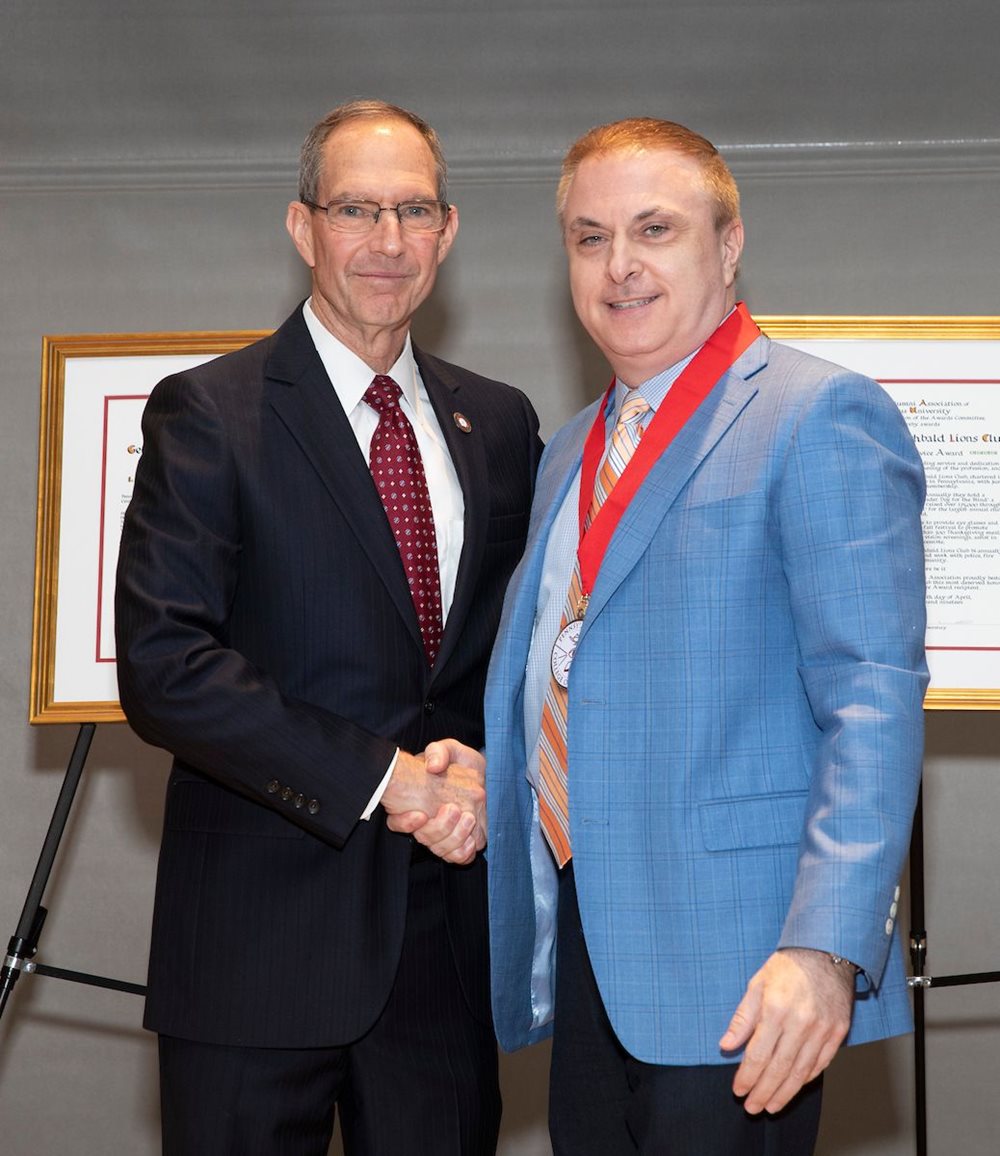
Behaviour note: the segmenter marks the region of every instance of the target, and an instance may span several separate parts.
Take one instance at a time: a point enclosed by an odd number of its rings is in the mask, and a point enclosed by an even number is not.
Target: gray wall
[[[374,94],[414,107],[438,126],[451,159],[462,233],[417,331],[438,352],[526,388],[550,432],[602,386],[607,371],[574,326],[551,207],[559,156],[571,139],[594,123],[637,112],[665,115],[699,128],[723,147],[743,188],[748,236],[742,292],[756,313],[997,314],[999,124],[995,52],[1000,30],[996,6],[971,0],[815,3],[808,0],[622,0],[415,0],[347,5],[341,0],[151,0],[134,7],[103,0],[2,0],[0,31],[0,394],[2,398],[0,672],[0,940],[13,933],[76,731],[69,727],[26,725],[32,603],[40,344],[43,333],[273,327],[306,292],[306,280],[282,228],[300,139],[311,123],[336,101]],[[0,1028],[0,1134],[6,1155],[158,1151],[154,1042],[139,1029],[139,1000],[47,979],[21,979]],[[63,852],[49,890],[43,958],[58,965],[143,980],[165,761],[118,726],[99,729]],[[932,714],[927,765],[930,968],[939,973],[995,968],[998,953],[995,818],[1000,812],[1000,713]],[[996,987],[930,992],[929,1085],[931,1152],[994,1153],[1000,1113],[991,1078],[1000,1022]],[[910,1043],[905,1040],[844,1053],[831,1071],[821,1151],[826,1156],[896,1156],[913,1151]],[[504,1154],[544,1154],[544,1048],[507,1059]],[[275,959],[281,982],[295,983],[294,960]]]

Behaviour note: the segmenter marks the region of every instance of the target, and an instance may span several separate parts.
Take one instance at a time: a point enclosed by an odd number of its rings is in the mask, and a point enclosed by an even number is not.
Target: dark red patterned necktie
[[[423,466],[415,434],[410,422],[399,406],[401,388],[391,377],[376,375],[363,398],[380,416],[370,447],[370,469],[400,553],[421,631],[428,662],[432,667],[440,645],[442,633],[441,590],[435,530],[432,509]]]

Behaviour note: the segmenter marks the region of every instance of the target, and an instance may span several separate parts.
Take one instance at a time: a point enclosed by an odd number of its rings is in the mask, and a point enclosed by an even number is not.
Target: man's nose
[[[633,244],[626,238],[617,238],[612,240],[608,255],[608,275],[617,283],[622,283],[641,268],[641,262]]]
[[[381,250],[396,252],[403,246],[403,232],[397,210],[392,207],[385,207],[380,210],[378,218],[373,227],[371,235],[373,245]]]

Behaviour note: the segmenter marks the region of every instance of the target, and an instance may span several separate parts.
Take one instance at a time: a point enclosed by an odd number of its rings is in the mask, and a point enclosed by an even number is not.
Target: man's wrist
[[[847,958],[835,952],[812,947],[786,946],[777,949],[781,952],[787,952],[793,955],[798,954],[805,954],[814,958],[818,957],[824,959],[826,963],[845,974],[857,975],[863,973],[863,968]]]
[[[401,749],[397,748],[383,777],[360,817],[364,821],[369,820],[375,809],[380,802],[388,786],[400,754]]]
[[[855,976],[862,970],[859,966],[846,958],[834,953],[827,953],[830,962],[839,968],[851,970]]]

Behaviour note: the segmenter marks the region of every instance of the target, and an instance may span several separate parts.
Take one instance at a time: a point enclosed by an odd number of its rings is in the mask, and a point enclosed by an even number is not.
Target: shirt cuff
[[[395,753],[384,776],[360,817],[364,821],[369,820],[376,807],[379,803],[387,787],[395,767],[399,753],[399,748],[397,748]]]

